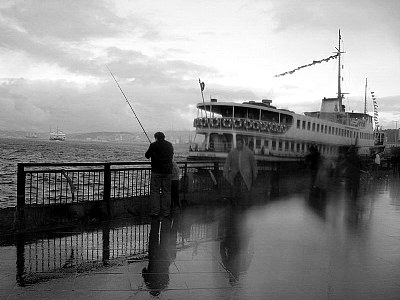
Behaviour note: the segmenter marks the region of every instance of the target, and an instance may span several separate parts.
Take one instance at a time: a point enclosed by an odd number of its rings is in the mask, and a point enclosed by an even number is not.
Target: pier
[[[0,244],[2,253],[0,299],[89,299],[151,299],[155,297],[173,299],[396,299],[400,293],[400,213],[400,176],[389,169],[362,177],[357,196],[348,194],[342,177],[332,177],[324,194],[311,190],[309,172],[301,165],[260,165],[260,176],[247,206],[234,206],[230,201],[229,189],[221,175],[222,164],[212,162],[182,163],[178,165],[181,171],[180,196],[184,207],[169,220],[153,222],[147,218],[150,168],[147,163],[51,164],[21,164],[18,169],[18,204],[13,217],[16,224],[7,232],[2,231]]]

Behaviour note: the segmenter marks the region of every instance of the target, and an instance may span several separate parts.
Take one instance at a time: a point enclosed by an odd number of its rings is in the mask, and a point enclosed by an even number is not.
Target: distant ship
[[[61,131],[57,128],[57,130],[55,131],[50,131],[50,138],[49,138],[50,140],[65,141],[66,137],[66,134]]]
[[[38,134],[34,132],[27,132],[25,136],[27,138],[38,138]]]

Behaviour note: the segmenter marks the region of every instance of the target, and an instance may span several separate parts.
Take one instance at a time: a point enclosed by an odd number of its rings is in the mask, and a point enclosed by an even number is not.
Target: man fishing
[[[147,159],[151,159],[151,169],[152,171],[151,176],[150,199],[150,215],[152,218],[165,217],[169,217],[171,209],[171,183],[172,169],[173,165],[172,162],[174,149],[171,143],[165,140],[165,135],[161,132],[157,132],[154,134],[155,142],[151,143],[145,155]]]

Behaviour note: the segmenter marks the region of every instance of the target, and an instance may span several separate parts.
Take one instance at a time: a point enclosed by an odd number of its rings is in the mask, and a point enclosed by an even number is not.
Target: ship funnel
[[[268,106],[270,106],[272,102],[272,100],[268,99],[262,99],[262,103]]]

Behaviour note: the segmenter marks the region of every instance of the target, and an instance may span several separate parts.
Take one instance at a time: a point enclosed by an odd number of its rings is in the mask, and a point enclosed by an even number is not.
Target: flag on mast
[[[204,82],[200,82],[201,91],[203,92],[205,88],[205,83]]]

